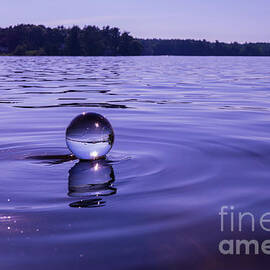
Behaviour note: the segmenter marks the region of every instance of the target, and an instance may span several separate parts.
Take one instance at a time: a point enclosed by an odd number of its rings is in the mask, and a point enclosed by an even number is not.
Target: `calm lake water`
[[[270,238],[270,233],[259,228],[259,216],[270,211],[270,58],[226,57],[162,57],[0,57],[0,216],[0,269],[208,269],[267,269],[270,256],[261,254],[257,255],[221,255],[218,248],[222,239],[255,239],[260,242]],[[78,161],[71,157],[65,142],[65,129],[76,115],[88,111],[102,114],[111,122],[115,133],[115,143],[106,160],[98,161],[98,175],[96,171],[97,165]],[[225,230],[221,233],[220,209],[222,205],[234,207],[234,212],[252,212],[255,217],[255,232],[251,231],[252,221],[246,217],[242,232],[229,230],[230,215],[225,216]]]

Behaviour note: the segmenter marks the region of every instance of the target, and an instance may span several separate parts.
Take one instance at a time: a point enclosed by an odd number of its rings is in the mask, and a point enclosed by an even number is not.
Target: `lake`
[[[260,228],[259,217],[270,210],[270,58],[258,57],[159,57],[0,57],[0,203],[0,255],[1,269],[208,269],[268,269],[268,256],[259,251],[258,255],[223,255],[219,249],[220,242],[225,239],[256,239],[259,243],[270,238],[270,232]],[[71,156],[65,141],[65,131],[73,117],[84,112],[94,112],[104,115],[114,127],[115,144],[105,160],[97,161],[100,170],[98,180],[90,162],[80,162]],[[251,230],[253,218],[246,216],[243,220],[242,232],[238,230],[237,212],[251,212],[255,217],[255,231]],[[221,206],[227,206],[224,217],[224,232],[221,231]],[[231,214],[235,214],[235,231],[230,230]],[[89,188],[79,188],[82,183]]]

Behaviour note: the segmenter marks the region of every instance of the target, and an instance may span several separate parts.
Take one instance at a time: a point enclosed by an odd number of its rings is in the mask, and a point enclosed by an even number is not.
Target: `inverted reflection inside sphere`
[[[112,127],[110,123],[106,118],[99,114],[95,113],[83,113],[74,118],[71,122],[66,131],[66,142],[68,147],[73,154],[78,158],[84,160],[91,160],[98,159],[105,156],[111,149],[114,141],[114,133]]]

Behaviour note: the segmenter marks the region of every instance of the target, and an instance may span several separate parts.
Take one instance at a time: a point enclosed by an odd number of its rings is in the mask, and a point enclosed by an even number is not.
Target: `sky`
[[[228,42],[270,42],[270,0],[50,0],[1,0],[0,9],[0,27],[4,27],[21,23],[40,24],[48,26],[56,26],[60,25],[69,26],[78,25],[82,27],[85,25],[95,25],[100,27],[108,25],[118,27],[123,31],[129,31],[134,37],[141,38],[156,38],[205,39],[211,41],[218,40]]]

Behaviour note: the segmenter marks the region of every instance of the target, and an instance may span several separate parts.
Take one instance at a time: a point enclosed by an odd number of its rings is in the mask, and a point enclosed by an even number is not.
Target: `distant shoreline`
[[[52,28],[41,25],[22,24],[4,28],[0,28],[0,55],[3,56],[270,56],[270,43],[261,42],[255,43],[241,43],[210,42],[205,40],[181,39],[138,39],[133,37],[127,32],[120,32],[120,28],[107,26],[101,29],[95,26],[86,26],[82,28],[75,26],[68,28],[61,26]]]
[[[268,58],[270,55],[224,55],[131,55],[127,56],[119,55],[115,56],[105,55],[87,56],[83,55],[72,56],[66,55],[14,55],[0,54],[0,57],[23,57],[27,58],[36,57],[56,57],[60,58],[69,57],[80,57],[84,58],[91,57],[102,57],[106,58],[121,57],[216,57],[220,58],[224,57],[225,58],[234,57],[239,58],[243,57],[247,57],[256,58],[254,57],[261,58]]]

